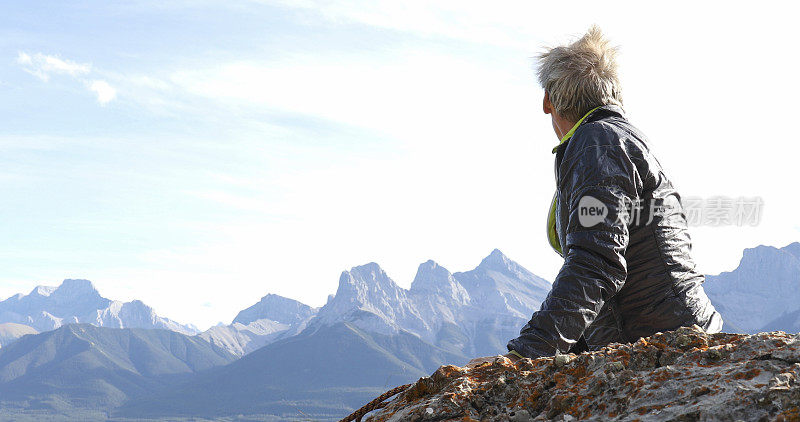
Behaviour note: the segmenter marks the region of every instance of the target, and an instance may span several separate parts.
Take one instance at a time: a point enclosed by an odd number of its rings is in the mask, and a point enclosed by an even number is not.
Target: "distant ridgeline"
[[[339,419],[389,388],[427,376],[443,364],[462,365],[472,357],[504,353],[507,340],[515,336],[548,294],[551,284],[495,250],[471,271],[452,273],[431,260],[420,265],[410,289],[401,288],[374,262],[341,273],[337,292],[319,309],[271,293],[238,314],[230,325],[213,327],[204,332],[159,316],[139,300],[125,303],[103,298],[87,280],[67,280],[59,287],[38,287],[27,295],[16,295],[0,303],[0,413],[14,418],[115,419],[218,417],[245,415],[267,420],[306,417],[317,419]],[[746,250],[737,270],[706,278],[706,291],[725,319],[727,331],[749,332],[777,329],[800,332],[800,243],[779,249],[761,246]]]
[[[58,287],[38,286],[27,295],[18,294],[0,302],[0,323],[13,323],[26,325],[40,332],[53,330],[65,324],[78,323],[86,323],[102,327],[121,328],[160,328],[190,335],[197,334],[198,330],[190,325],[183,325],[169,319],[157,316],[152,308],[137,300],[129,302],[114,301],[101,296],[89,280],[67,279]]]

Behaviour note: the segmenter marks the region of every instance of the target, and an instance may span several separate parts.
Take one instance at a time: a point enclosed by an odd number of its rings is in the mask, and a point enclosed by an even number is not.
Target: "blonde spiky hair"
[[[538,78],[541,85],[549,95],[550,100],[558,114],[571,121],[577,121],[593,108],[604,105],[614,104],[622,107],[622,96],[618,75],[616,58],[617,48],[610,46],[598,26],[592,26],[583,37],[567,46],[561,46],[549,49],[538,56]]]

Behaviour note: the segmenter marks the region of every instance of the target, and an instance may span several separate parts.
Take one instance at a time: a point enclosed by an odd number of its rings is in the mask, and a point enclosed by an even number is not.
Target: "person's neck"
[[[565,134],[569,132],[576,123],[576,122],[568,120],[560,116],[556,115],[554,119],[554,125],[556,126],[556,130],[559,141],[565,136]]]

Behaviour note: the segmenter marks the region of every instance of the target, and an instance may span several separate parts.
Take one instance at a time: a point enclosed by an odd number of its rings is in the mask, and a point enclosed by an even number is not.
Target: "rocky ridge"
[[[523,359],[514,363],[503,357],[470,369],[449,365],[442,366],[429,377],[422,378],[366,419],[373,422],[384,421],[504,420],[517,421],[550,420],[605,420],[626,421],[643,420],[688,421],[723,420],[800,420],[800,335],[775,332],[750,335],[721,333],[708,335],[696,326],[654,335],[631,344],[612,344],[600,350],[576,355],[561,355],[553,358]]]

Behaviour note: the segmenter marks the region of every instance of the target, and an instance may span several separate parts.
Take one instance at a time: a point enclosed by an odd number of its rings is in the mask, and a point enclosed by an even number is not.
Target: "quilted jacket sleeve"
[[[601,139],[609,133],[600,129],[587,129],[579,135],[590,138],[568,145],[559,167],[559,198],[561,209],[567,211],[565,232],[562,241],[565,261],[554,282],[551,290],[541,307],[521,330],[520,336],[508,342],[507,348],[528,357],[552,356],[558,353],[566,353],[579,339],[588,326],[594,321],[604,304],[614,296],[624,285],[627,273],[625,253],[628,244],[630,219],[638,199],[636,167],[620,143]]]

